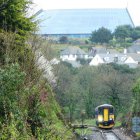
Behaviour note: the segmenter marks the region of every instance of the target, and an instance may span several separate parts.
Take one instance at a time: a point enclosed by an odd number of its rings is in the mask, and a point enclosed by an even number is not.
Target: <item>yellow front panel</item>
[[[108,121],[108,118],[109,114],[108,109],[104,109],[104,121]]]
[[[115,125],[114,124],[108,125],[110,126],[105,126],[101,124],[99,124],[99,127],[102,128],[111,128]]]

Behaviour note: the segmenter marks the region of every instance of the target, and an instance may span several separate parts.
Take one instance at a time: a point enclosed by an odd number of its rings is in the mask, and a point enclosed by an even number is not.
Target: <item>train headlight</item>
[[[103,121],[103,117],[102,116],[98,116],[98,121],[101,122]]]

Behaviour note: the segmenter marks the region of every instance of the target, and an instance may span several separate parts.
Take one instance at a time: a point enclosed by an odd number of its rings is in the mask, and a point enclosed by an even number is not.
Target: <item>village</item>
[[[131,68],[135,68],[139,66],[140,66],[140,39],[139,39],[134,42],[133,42],[132,46],[128,47],[129,48],[124,48],[123,52],[116,51],[115,49],[107,49],[104,47],[93,47],[87,52],[86,52],[78,47],[67,47],[60,52],[60,59],[61,61],[65,61],[72,64],[72,66],[77,67],[81,66],[80,62],[77,60],[82,59],[86,60],[89,62],[89,66],[97,66],[101,64],[105,64],[114,63],[122,65],[127,65]]]

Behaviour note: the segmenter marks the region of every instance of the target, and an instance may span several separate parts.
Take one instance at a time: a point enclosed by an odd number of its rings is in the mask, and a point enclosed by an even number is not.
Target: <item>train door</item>
[[[103,111],[104,116],[104,120],[105,122],[109,120],[109,109],[105,108],[104,109],[104,113]]]

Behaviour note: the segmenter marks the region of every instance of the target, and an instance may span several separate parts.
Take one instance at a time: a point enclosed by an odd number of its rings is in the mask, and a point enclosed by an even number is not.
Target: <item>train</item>
[[[108,104],[102,104],[104,105],[97,106],[95,109],[95,115],[96,125],[100,128],[110,129],[114,127],[115,123],[115,119],[114,108],[112,105]]]

